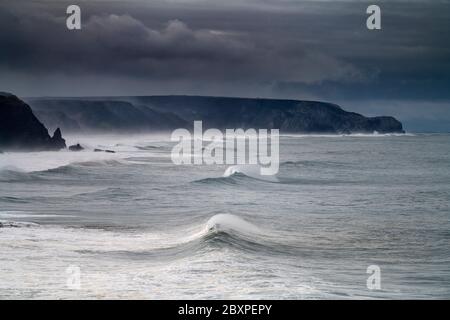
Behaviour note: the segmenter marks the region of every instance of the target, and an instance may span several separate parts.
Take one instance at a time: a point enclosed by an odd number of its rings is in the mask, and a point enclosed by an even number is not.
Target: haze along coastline
[[[89,132],[108,131],[131,132],[164,131],[180,128],[190,128],[195,120],[202,120],[205,129],[212,128],[254,128],[279,129],[283,133],[300,133],[311,134],[315,133],[338,134],[365,133],[404,133],[402,123],[396,119],[388,116],[372,117],[366,117],[360,114],[346,111],[336,104],[313,101],[248,98],[213,97],[199,96],[129,96],[131,97],[71,98],[35,98],[27,100],[39,118],[50,128],[60,127],[66,132]]]
[[[21,150],[38,151],[59,150],[67,147],[61,131],[72,133],[133,133],[170,131],[179,128],[190,128],[195,120],[202,120],[204,129],[211,128],[256,128],[279,129],[283,133],[296,133],[311,134],[315,133],[338,134],[365,133],[404,133],[402,124],[395,118],[386,116],[374,117],[366,117],[360,114],[343,110],[340,106],[329,103],[313,101],[237,98],[191,96],[106,97],[102,98],[37,98],[27,99],[29,105],[11,93],[0,93],[0,150]],[[47,128],[54,131],[53,137],[49,135]]]

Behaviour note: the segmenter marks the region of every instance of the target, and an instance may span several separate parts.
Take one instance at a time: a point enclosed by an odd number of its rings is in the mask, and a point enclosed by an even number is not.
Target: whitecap
[[[260,180],[268,181],[273,182],[279,182],[278,178],[274,175],[262,175],[261,172],[261,167],[258,165],[235,165],[227,168],[224,172],[223,177],[230,177],[237,174],[242,174],[248,177]]]

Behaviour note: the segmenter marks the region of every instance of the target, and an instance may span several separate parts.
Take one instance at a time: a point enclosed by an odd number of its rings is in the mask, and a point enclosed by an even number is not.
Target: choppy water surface
[[[170,159],[172,144],[163,136],[72,137],[69,142],[80,142],[90,148],[100,147],[115,150],[116,154],[98,153],[88,150],[76,153],[66,151],[23,154],[0,154],[0,298],[169,298],[291,298],[295,299],[348,298],[450,298],[450,135],[358,136],[308,136],[294,135],[281,137],[280,171],[275,180],[259,176],[247,167],[209,166],[175,166]],[[368,290],[366,269],[371,264],[381,268],[381,290]],[[68,266],[80,267],[82,287],[78,290],[67,286]]]

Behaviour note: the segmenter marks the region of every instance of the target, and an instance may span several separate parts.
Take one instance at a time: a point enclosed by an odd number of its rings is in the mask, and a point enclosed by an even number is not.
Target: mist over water
[[[280,137],[280,173],[275,177],[260,176],[255,168],[247,166],[205,165],[173,165],[170,155],[173,144],[165,135],[138,135],[134,136],[88,136],[68,137],[68,144],[79,142],[88,148],[82,152],[0,153],[0,298],[142,298],[146,299],[247,298],[308,298],[450,298],[450,135],[373,135],[327,136],[284,135]],[[381,290],[369,290],[366,286],[368,265],[378,265],[381,270]],[[81,273],[81,289],[77,290],[67,288],[68,266],[79,266]],[[111,149],[117,153],[93,152],[94,148]]]

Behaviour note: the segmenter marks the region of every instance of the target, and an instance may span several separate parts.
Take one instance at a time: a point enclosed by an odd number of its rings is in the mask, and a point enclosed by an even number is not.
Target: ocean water
[[[176,166],[171,162],[170,154],[173,144],[163,135],[69,137],[69,143],[80,142],[89,148],[81,152],[5,153],[0,156],[0,299],[95,299],[118,298],[161,299],[205,298],[220,299],[406,299],[450,298],[450,135],[407,135],[306,136],[285,134],[280,141],[280,171],[275,179],[257,175],[246,166]],[[372,265],[380,267],[380,290],[367,288],[367,268]],[[97,147],[115,150],[115,154],[92,152]],[[73,286],[74,269],[79,286]]]

